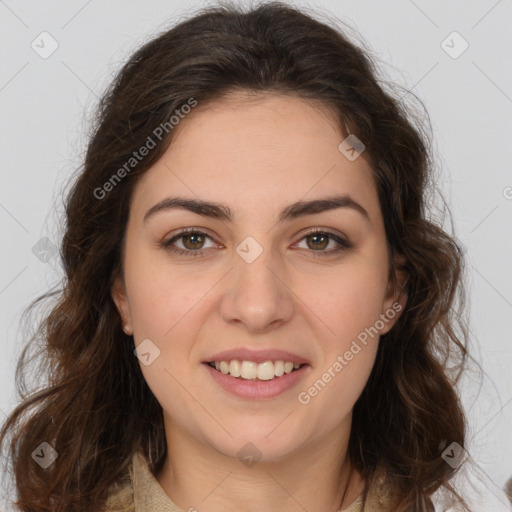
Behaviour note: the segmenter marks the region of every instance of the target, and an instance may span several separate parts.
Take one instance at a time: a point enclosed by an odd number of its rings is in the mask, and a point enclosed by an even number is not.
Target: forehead
[[[333,145],[337,146],[343,137],[334,113],[325,103],[315,100],[308,100],[297,96],[280,93],[237,91],[230,93],[218,100],[203,104],[199,103],[173,130],[172,146],[178,151],[192,145],[202,145],[212,142],[216,145],[209,149],[218,153],[235,154],[243,150],[256,152],[260,149],[272,149],[274,154],[267,153],[266,157],[279,157],[279,149],[284,150],[301,149],[304,154],[312,144]]]
[[[134,202],[146,208],[168,195],[182,195],[230,204],[235,212],[244,208],[277,209],[281,206],[301,199],[305,200],[337,193],[349,194],[362,203],[372,216],[379,215],[372,170],[362,156],[351,162],[337,148],[345,137],[341,131],[334,113],[322,103],[288,95],[237,92],[205,105],[200,103],[173,128],[171,144],[161,158],[142,176],[134,195]]]

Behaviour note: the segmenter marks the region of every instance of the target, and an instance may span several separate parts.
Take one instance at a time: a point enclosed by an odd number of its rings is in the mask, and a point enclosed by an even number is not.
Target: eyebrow
[[[334,196],[306,201],[299,201],[288,206],[281,211],[279,215],[279,222],[290,221],[294,219],[308,215],[315,214],[339,208],[350,208],[360,213],[367,221],[371,223],[369,215],[366,209],[347,194],[344,195]],[[168,197],[159,202],[146,211],[143,220],[145,221],[156,213],[178,208],[185,209],[204,217],[216,219],[229,222],[233,222],[235,216],[229,207],[218,203],[201,200],[178,197]]]

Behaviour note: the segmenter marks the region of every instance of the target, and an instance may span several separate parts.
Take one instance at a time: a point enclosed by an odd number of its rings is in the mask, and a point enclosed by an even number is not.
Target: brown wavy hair
[[[0,447],[8,452],[9,471],[14,477],[18,509],[25,512],[101,511],[111,485],[123,478],[135,452],[142,449],[155,475],[162,466],[167,453],[161,407],[148,387],[133,352],[133,337],[125,335],[110,292],[115,278],[122,273],[122,243],[127,223],[131,195],[139,177],[154,164],[171,143],[172,130],[102,199],[97,192],[161,124],[193,98],[203,107],[236,90],[279,93],[322,102],[335,115],[343,134],[355,134],[367,147],[362,155],[371,165],[383,215],[390,254],[390,277],[397,283],[395,272],[401,268],[409,276],[404,288],[409,300],[394,329],[381,337],[375,364],[365,389],[355,405],[348,457],[367,480],[366,492],[375,482],[377,467],[384,467],[389,485],[389,511],[434,511],[430,495],[440,487],[452,490],[449,482],[456,471],[440,457],[444,448],[453,441],[465,445],[466,420],[455,387],[468,358],[465,314],[463,253],[455,238],[440,227],[448,207],[437,208],[430,193],[436,190],[430,120],[405,101],[415,95],[398,96],[381,76],[368,48],[350,41],[350,27],[340,28],[329,18],[274,1],[246,9],[228,2],[203,9],[140,47],[122,68],[100,101],[84,161],[66,197],[64,234],[60,250],[65,274],[61,287],[38,298],[29,309],[49,298],[54,301],[24,349],[15,375],[21,402],[4,422],[0,435]],[[59,453],[58,462],[44,470],[33,462],[31,452],[45,440]],[[27,375],[39,368],[41,377],[34,389],[27,391]],[[394,261],[400,254],[403,264]]]

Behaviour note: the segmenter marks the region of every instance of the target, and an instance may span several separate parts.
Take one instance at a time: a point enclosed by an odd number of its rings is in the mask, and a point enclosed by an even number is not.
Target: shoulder
[[[111,486],[108,498],[104,510],[101,512],[135,512],[135,506],[133,482],[133,465],[136,454],[134,458],[125,477]]]
[[[131,463],[124,477],[111,488],[108,499],[103,512],[183,512],[167,495],[153,475],[149,467],[148,461],[141,452],[135,452],[132,457]]]
[[[472,461],[468,461],[459,470],[449,483],[463,499],[468,509],[462,508],[453,497],[452,493],[444,487],[439,488],[431,497],[435,512],[465,512],[469,511],[474,512],[512,512],[512,507],[504,491],[494,482]],[[354,512],[381,512],[390,510],[387,504],[391,489],[386,482],[386,470],[381,466],[377,470],[368,493],[365,507],[354,508]],[[346,512],[353,512],[351,507]]]

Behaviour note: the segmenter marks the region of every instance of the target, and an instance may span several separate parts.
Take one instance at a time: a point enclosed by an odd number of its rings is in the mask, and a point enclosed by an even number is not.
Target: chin
[[[236,458],[242,461],[245,457],[262,462],[275,462],[281,460],[295,450],[304,441],[295,437],[288,429],[280,432],[276,428],[279,422],[275,422],[271,428],[266,424],[260,428],[244,429],[237,430],[235,429],[229,430],[233,438],[226,439],[226,436],[222,436],[222,439],[212,439],[210,442],[218,451],[229,457]]]

